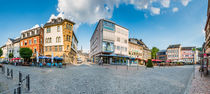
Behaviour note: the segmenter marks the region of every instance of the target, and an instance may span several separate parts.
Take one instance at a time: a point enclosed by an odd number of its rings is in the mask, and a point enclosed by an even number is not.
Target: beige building
[[[181,61],[181,44],[177,44],[173,45],[169,45],[169,47],[167,49],[167,60],[168,60],[172,62],[177,62]]]
[[[143,45],[139,42],[140,40],[134,38],[130,38],[129,41],[129,50],[128,48],[130,59],[131,57],[131,63],[134,64],[132,63],[136,64],[139,63],[137,64],[141,63],[141,62],[143,59]]]
[[[143,60],[148,61],[146,60],[151,59],[151,50],[146,46],[145,45],[143,52]]]
[[[59,17],[56,19],[51,19],[51,21],[45,24],[44,27],[44,55],[47,56],[51,57],[53,54],[54,58],[56,56],[63,58],[63,62],[66,63],[76,64],[77,62],[77,47],[78,41],[73,31],[73,26],[75,23],[71,21],[66,19],[61,19],[63,18]]]
[[[208,0],[208,7],[207,11],[208,9],[207,14],[207,19],[205,29],[205,41],[204,48],[204,52],[208,54],[209,57],[210,55],[210,1]]]

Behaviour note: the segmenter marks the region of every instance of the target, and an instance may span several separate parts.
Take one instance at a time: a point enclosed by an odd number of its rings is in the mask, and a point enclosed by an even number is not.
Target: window
[[[61,42],[61,37],[56,37],[56,42],[58,42],[56,43]]]
[[[33,44],[31,42],[33,41],[29,40],[29,45]]]
[[[57,26],[57,32],[60,32],[60,26]]]
[[[38,43],[37,42],[36,38],[34,38],[34,44]]]
[[[120,42],[120,38],[118,37],[117,36],[117,41]]]
[[[125,51],[126,53],[127,49],[125,46]]]
[[[27,37],[24,35],[26,34],[21,34],[23,35],[23,38]]]
[[[26,46],[27,45],[27,41],[25,41],[24,45]]]
[[[32,31],[32,35],[35,35],[35,31]]]
[[[40,39],[40,43],[42,44],[42,39]]]
[[[127,40],[124,40],[124,43],[127,43]]]
[[[58,51],[57,46],[55,46],[55,51]]]
[[[49,47],[49,51],[52,51],[52,47],[50,45]]]
[[[67,45],[67,51],[69,49],[69,45]]]
[[[23,46],[23,42],[22,41],[20,45]]]
[[[45,50],[46,51],[48,51],[48,47],[46,45]]]
[[[47,28],[47,33],[50,33],[51,32],[51,28]]]
[[[50,39],[49,37],[49,43],[53,42],[52,41],[51,37]]]
[[[35,47],[34,49],[34,53],[38,52],[37,51]]]
[[[62,46],[59,46],[59,51],[62,51]]]
[[[117,50],[120,50],[120,46],[117,46]]]
[[[27,34],[27,37],[31,36],[30,35],[29,31]]]

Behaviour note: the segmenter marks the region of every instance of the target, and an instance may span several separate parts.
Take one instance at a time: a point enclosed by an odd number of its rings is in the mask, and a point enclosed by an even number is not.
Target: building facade
[[[208,56],[210,56],[210,0],[208,0],[208,4],[207,15],[207,19],[205,29],[205,42],[204,49],[204,53],[207,53]]]
[[[181,45],[180,44],[177,44],[173,45],[169,45],[169,47],[167,49],[167,59],[172,62],[179,62],[181,59]]]
[[[157,58],[158,60],[167,61],[167,53],[166,55],[167,51],[166,50],[162,50],[158,52],[157,53]]]
[[[66,19],[61,19],[63,18],[59,17],[56,19],[51,19],[51,21],[45,24],[44,27],[44,55],[47,56],[57,56],[63,58],[63,62],[66,63],[76,64],[77,62],[77,47],[78,41],[75,35],[74,34],[73,30],[73,26],[75,23]]]
[[[181,50],[181,61],[187,63],[192,63],[196,60],[196,56],[198,56],[195,54],[197,53],[192,50],[196,48],[194,47],[182,47]]]
[[[12,53],[13,55],[13,57],[18,58],[16,57],[20,57],[19,51],[20,45],[19,47],[20,39],[20,38],[13,39],[9,38],[8,39],[5,45],[0,48],[3,50],[3,56],[2,54],[3,60],[9,60],[9,54]]]
[[[129,55],[132,59],[133,58],[143,59],[143,48],[142,43],[141,45],[138,39],[130,38],[129,41]]]
[[[129,33],[128,29],[125,28],[111,21],[103,19],[100,19],[98,23],[96,28],[91,38],[90,43],[90,57],[91,57],[93,62],[98,64],[99,60],[103,60],[103,63],[112,64],[126,64],[128,61],[128,37]]]
[[[32,50],[33,54],[33,55],[31,56],[36,57],[37,52],[38,54],[38,56],[43,56],[44,50],[43,51],[44,47],[43,49],[44,45],[44,29],[41,27],[35,27],[37,28],[28,29],[30,30],[26,30],[22,32],[21,32],[20,47],[21,48],[30,48]]]

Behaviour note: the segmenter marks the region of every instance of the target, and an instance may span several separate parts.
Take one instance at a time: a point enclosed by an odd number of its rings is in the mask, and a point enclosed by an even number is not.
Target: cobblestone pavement
[[[202,76],[201,78],[201,73],[197,70],[199,70],[199,66],[196,67],[195,75],[195,79],[192,80],[192,84],[190,90],[190,94],[210,94],[210,75],[204,76],[206,77]]]
[[[187,87],[192,74],[193,68],[192,66],[188,66],[166,67],[159,67],[144,69],[146,68],[142,66],[138,67],[129,67],[127,71],[127,66],[117,66],[111,65],[107,66],[89,65],[68,66],[65,68],[59,69],[61,68],[47,68],[29,67],[6,65],[10,68],[16,70],[14,76],[18,77],[17,71],[22,70],[25,74],[29,73],[31,76],[31,92],[24,92],[27,94],[184,94]],[[6,84],[7,80],[2,79],[2,74],[0,74],[0,84],[3,80]],[[16,78],[8,84],[19,81]],[[12,85],[8,85],[9,88]]]

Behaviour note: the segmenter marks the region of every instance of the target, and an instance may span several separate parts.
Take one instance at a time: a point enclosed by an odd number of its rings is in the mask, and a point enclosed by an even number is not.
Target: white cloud
[[[177,12],[178,10],[177,6],[176,8],[175,6],[172,10],[173,12]]]
[[[66,18],[75,22],[77,27],[81,24],[85,23],[92,24],[96,23],[99,19],[106,18],[104,19],[109,19],[112,17],[114,9],[119,8],[117,7],[121,4],[132,5],[138,10],[146,10],[150,11],[152,15],[159,15],[160,13],[161,8],[169,8],[170,6],[170,1],[172,0],[75,0],[58,0],[58,7],[57,9],[60,14],[59,15],[63,14],[62,15],[62,17]],[[181,0],[182,4],[185,6],[187,5],[190,0]],[[154,5],[153,3],[161,4],[160,5],[160,7],[156,7],[152,6]],[[51,15],[50,19],[52,18],[56,18],[56,16],[55,15]],[[176,0],[175,2],[177,2]],[[180,2],[179,0],[178,2]],[[161,7],[162,6],[164,7]]]
[[[152,14],[157,15],[161,14],[160,13],[160,8],[151,7],[151,10]]]
[[[148,15],[146,14],[143,15],[145,16],[143,17],[148,18]]]
[[[192,0],[181,0],[181,3],[185,6],[189,5],[187,4]]]
[[[163,7],[168,8],[170,5],[170,0],[161,0],[160,2]]]

